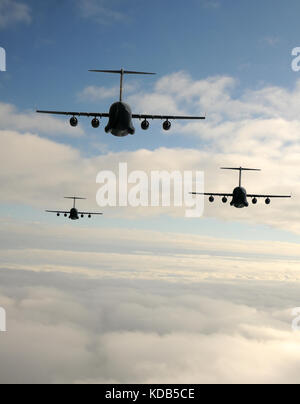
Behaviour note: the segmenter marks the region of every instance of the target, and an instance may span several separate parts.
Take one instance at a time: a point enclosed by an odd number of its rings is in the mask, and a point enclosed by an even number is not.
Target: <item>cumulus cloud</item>
[[[239,212],[227,205],[225,206],[218,201],[215,205],[206,205],[205,215],[227,220],[245,221],[269,225],[299,233],[299,212],[297,199],[300,174],[295,167],[297,155],[297,149],[290,155],[283,151],[277,160],[270,151],[272,140],[263,157],[258,154],[238,150],[212,154],[211,150],[175,149],[160,148],[154,151],[142,150],[131,152],[110,153],[90,158],[84,157],[77,149],[29,134],[21,134],[11,131],[0,131],[0,138],[2,144],[0,182],[3,192],[1,202],[25,204],[42,208],[55,203],[55,209],[64,209],[63,200],[58,204],[62,196],[75,193],[85,196],[93,202],[100,187],[95,181],[99,171],[110,170],[118,176],[120,162],[127,162],[129,173],[134,170],[144,170],[149,176],[152,170],[180,171],[191,170],[205,172],[205,187],[207,192],[230,192],[237,184],[237,176],[217,170],[222,165],[243,165],[265,169],[262,173],[251,173],[244,177],[244,184],[251,193],[293,193],[293,200],[274,201],[269,208],[263,204]],[[164,213],[178,217],[185,217],[186,207],[178,208],[172,206],[168,208],[106,208],[106,214],[127,217],[153,217]],[[255,216],[252,215],[255,208]]]
[[[224,121],[231,122],[242,122],[248,119],[276,119],[280,118],[290,121],[298,121],[298,108],[300,100],[300,80],[296,81],[293,89],[289,90],[275,86],[267,86],[257,90],[253,90],[247,89],[241,92],[237,80],[229,76],[216,76],[198,80],[193,80],[190,75],[184,72],[177,72],[163,77],[156,82],[154,89],[150,94],[152,96],[161,97],[162,101],[167,96],[171,96],[178,106],[188,108],[188,111],[201,112],[206,112],[209,124],[216,126]],[[149,93],[140,93],[131,98],[132,103],[138,102],[140,98],[145,97],[146,107],[151,107],[152,103],[150,99],[147,103]],[[134,100],[137,95],[137,101]],[[161,108],[160,104],[157,108]]]
[[[0,29],[4,29],[10,26],[21,22],[26,23],[30,23],[32,18],[31,13],[29,6],[22,2],[15,0],[0,0]]]
[[[82,135],[83,131],[80,126],[76,128],[71,128],[68,124],[67,119],[64,121],[54,116],[37,114],[36,112],[32,111],[20,112],[14,105],[10,104],[0,103],[0,130],[5,131],[11,130],[14,131],[18,131],[22,133],[30,131],[32,133],[45,134],[53,136],[71,135],[77,137]]]
[[[290,224],[296,230],[298,219],[297,199],[298,195],[299,173],[297,169],[299,157],[299,142],[300,124],[298,112],[300,106],[299,97],[299,81],[295,82],[295,87],[290,90],[278,87],[265,87],[255,91],[249,90],[240,93],[237,81],[230,77],[214,77],[203,80],[193,81],[189,75],[181,72],[164,77],[158,81],[153,92],[149,94],[145,93],[132,96],[130,101],[137,107],[143,99],[143,109],[154,108],[155,112],[167,110],[172,103],[180,107],[180,112],[202,114],[205,110],[208,120],[204,123],[191,123],[174,125],[174,131],[179,135],[185,135],[198,141],[198,147],[203,150],[199,155],[198,167],[203,167],[206,175],[206,186],[207,192],[227,192],[224,188],[225,174],[216,170],[222,165],[250,166],[256,168],[261,168],[265,171],[260,175],[259,190],[256,178],[250,175],[245,178],[245,183],[249,192],[288,194],[292,192],[293,198],[291,211],[294,218],[288,226],[286,219],[289,212],[283,209],[282,214],[282,220],[280,226],[291,229]],[[216,212],[213,207],[205,212],[214,216]],[[233,177],[232,183],[228,178],[228,184],[233,187],[237,184]],[[218,215],[227,216],[224,210],[218,209]],[[280,216],[277,209],[272,211],[273,216]],[[157,109],[153,107],[152,98],[156,100]],[[264,208],[259,208],[258,215],[262,212],[266,213]],[[173,104],[172,109],[176,110]]]
[[[1,198],[2,203],[9,202],[38,207],[39,209],[52,208],[50,207],[66,210],[66,202],[62,198],[65,196],[77,194],[91,199],[91,204],[95,207],[95,196],[97,191],[96,176],[97,172],[104,167],[92,159],[84,158],[78,150],[63,144],[59,144],[48,139],[43,139],[35,135],[27,133],[22,134],[11,131],[0,131],[0,136],[6,145],[1,149],[1,160],[2,170],[0,174],[0,182],[4,186],[5,190]],[[12,162],[10,159],[14,156]]]

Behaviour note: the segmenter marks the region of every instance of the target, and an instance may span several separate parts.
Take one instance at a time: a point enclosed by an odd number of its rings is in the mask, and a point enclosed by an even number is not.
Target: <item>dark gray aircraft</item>
[[[109,118],[108,124],[105,128],[106,133],[110,133],[118,137],[123,137],[129,134],[133,135],[135,131],[132,120],[134,118],[142,120],[141,127],[144,130],[148,130],[150,125],[148,119],[159,119],[164,120],[163,125],[163,129],[167,131],[171,129],[171,124],[170,120],[178,119],[179,120],[202,120],[206,117],[179,116],[163,115],[133,114],[129,105],[123,102],[123,80],[125,74],[152,75],[156,73],[137,72],[122,70],[89,70],[92,72],[99,72],[120,74],[121,78],[120,83],[120,99],[110,107],[109,113],[98,113],[76,112],[48,111],[38,110],[37,113],[63,115],[67,115],[71,116],[70,123],[71,127],[76,127],[78,125],[78,121],[77,117],[80,116],[93,117],[91,124],[93,128],[99,128],[100,124],[100,120],[103,116]]]
[[[92,216],[93,215],[103,215],[103,213],[95,213],[85,212],[81,212],[76,209],[76,200],[85,200],[85,198],[73,197],[65,197],[65,199],[71,199],[74,201],[73,208],[69,211],[54,211],[48,210],[45,212],[52,213],[56,213],[59,218],[60,215],[64,215],[64,217],[68,217],[69,215],[69,219],[74,220],[79,220],[79,215],[82,219],[86,214],[90,219]]]
[[[197,193],[193,192],[192,195],[202,195],[209,196],[209,200],[212,204],[216,198],[213,197],[217,196],[222,197],[222,201],[224,204],[228,202],[228,198],[232,198],[230,205],[236,208],[244,208],[250,206],[246,198],[252,198],[252,202],[255,206],[258,202],[258,198],[265,198],[265,203],[269,206],[271,202],[271,198],[291,198],[291,196],[268,195],[248,194],[247,193],[246,189],[242,187],[242,171],[262,171],[258,169],[251,169],[245,168],[239,167],[241,168],[220,168],[226,170],[239,170],[239,186],[233,190],[233,194],[223,193]]]

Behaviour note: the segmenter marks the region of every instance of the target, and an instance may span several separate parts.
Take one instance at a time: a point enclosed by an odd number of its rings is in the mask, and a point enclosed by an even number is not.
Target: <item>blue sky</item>
[[[294,75],[288,68],[290,61],[290,50],[297,45],[299,3],[293,0],[289,1],[289,7],[277,0],[255,1],[219,1],[215,2],[192,0],[187,4],[175,1],[171,5],[167,2],[154,1],[150,3],[142,1],[111,1],[102,3],[110,10],[118,10],[121,16],[100,15],[99,11],[94,16],[86,17],[76,1],[46,1],[38,4],[35,0],[26,2],[31,8],[32,24],[15,25],[1,32],[1,43],[8,51],[8,68],[12,78],[4,87],[3,94],[7,100],[18,103],[21,107],[29,108],[37,102],[46,102],[42,94],[47,93],[47,102],[62,106],[67,102],[72,102],[72,96],[85,85],[92,82],[101,82],[109,83],[110,79],[90,77],[86,70],[95,67],[118,67],[122,65],[127,67],[153,70],[162,75],[175,71],[186,70],[196,79],[216,75],[232,75],[240,79],[242,87],[256,87],[264,83],[269,83],[289,86],[293,84]],[[58,95],[57,90],[63,85],[64,90]]]
[[[256,87],[266,82],[289,86],[293,84],[294,76],[288,68],[290,61],[290,50],[297,45],[299,3],[293,0],[289,1],[289,7],[277,0],[255,1],[206,1],[192,0],[187,4],[180,2],[162,2],[155,0],[150,3],[138,0],[101,2],[110,11],[106,14],[98,10],[94,16],[86,17],[76,1],[46,1],[38,4],[35,0],[26,2],[31,9],[32,23],[15,25],[1,32],[1,42],[8,52],[8,65],[10,74],[14,76],[13,83],[4,87],[4,96],[23,107],[31,107],[32,103],[44,101],[40,90],[47,93],[48,103],[58,102],[61,106],[72,97],[76,91],[88,83],[98,81],[88,75],[87,69],[93,67],[117,67],[123,65],[129,68],[141,68],[153,70],[162,75],[175,71],[186,70],[196,79],[219,74],[232,75],[239,78],[243,87]],[[63,85],[65,91],[58,97],[56,89]],[[32,86],[32,79],[37,85]],[[115,9],[118,14],[114,16]]]
[[[188,7],[182,2],[172,1],[172,6],[167,2],[153,1],[149,3],[142,1],[111,1],[102,3],[110,10],[118,10],[121,16],[100,15],[100,11],[93,16],[86,17],[76,1],[46,1],[38,4],[35,0],[26,2],[31,8],[32,24],[14,25],[1,32],[1,44],[7,49],[10,78],[3,89],[2,96],[24,108],[31,108],[33,104],[43,102],[64,106],[66,102],[74,104],[74,94],[88,83],[103,82],[108,83],[115,78],[95,77],[88,74],[87,69],[95,67],[123,67],[153,70],[162,75],[181,70],[187,71],[196,79],[217,75],[232,75],[240,79],[241,86],[255,88],[265,83],[291,86],[296,76],[288,68],[290,64],[290,50],[297,46],[299,2],[291,0],[288,7],[278,0],[255,1],[251,2],[218,1],[214,2],[191,0]],[[62,85],[64,90],[58,93]]]

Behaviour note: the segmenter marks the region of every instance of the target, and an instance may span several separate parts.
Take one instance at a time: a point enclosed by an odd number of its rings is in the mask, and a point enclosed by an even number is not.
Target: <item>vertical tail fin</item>
[[[242,172],[245,171],[262,171],[259,169],[253,169],[240,167],[238,168],[231,168],[223,167],[220,169],[225,170],[234,170],[239,171],[239,185],[241,188],[242,182]]]
[[[87,198],[75,197],[66,197],[63,199],[70,199],[74,201],[73,204],[73,208],[75,208],[76,204],[76,200],[84,200]]]
[[[124,70],[125,69],[120,69],[122,70],[89,70],[90,72],[105,73],[121,74],[120,83],[120,102],[122,102],[123,96],[123,84],[124,74],[139,75],[154,75],[157,73],[140,72]]]

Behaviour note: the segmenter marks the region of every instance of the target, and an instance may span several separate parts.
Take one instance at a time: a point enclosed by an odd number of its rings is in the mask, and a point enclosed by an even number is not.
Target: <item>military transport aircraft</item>
[[[216,198],[213,197],[217,196],[222,197],[222,201],[224,204],[228,202],[228,197],[233,199],[230,204],[236,208],[244,208],[250,206],[246,198],[252,198],[252,202],[255,206],[258,202],[258,198],[265,198],[265,203],[269,206],[271,202],[271,198],[291,198],[291,196],[268,195],[248,194],[247,193],[246,189],[242,187],[242,171],[262,171],[258,169],[253,169],[245,168],[239,167],[241,168],[220,168],[226,170],[235,170],[239,171],[239,186],[233,190],[233,194],[223,193],[197,193],[193,192],[192,195],[202,195],[209,196],[209,200],[212,204]]]
[[[171,124],[170,120],[202,120],[206,117],[184,116],[174,116],[166,114],[164,115],[138,114],[133,114],[129,105],[123,102],[123,80],[125,74],[152,75],[156,73],[136,72],[122,69],[120,70],[90,70],[90,72],[98,72],[120,74],[121,79],[120,82],[120,96],[119,101],[111,105],[109,113],[72,112],[54,111],[47,111],[39,110],[35,112],[39,113],[61,115],[66,115],[71,116],[70,123],[71,127],[76,127],[78,125],[78,121],[77,117],[82,116],[93,117],[91,124],[93,128],[99,128],[100,124],[100,120],[103,116],[109,118],[108,124],[105,128],[106,133],[110,133],[115,136],[119,137],[123,137],[129,134],[133,135],[136,132],[132,122],[132,118],[136,118],[142,120],[141,127],[144,130],[148,130],[150,125],[148,119],[159,119],[164,120],[163,125],[163,129],[167,131],[171,129]]]
[[[79,220],[79,215],[82,219],[86,214],[90,219],[92,216],[93,215],[103,215],[103,213],[97,213],[85,212],[81,212],[76,209],[76,200],[85,200],[85,198],[73,197],[65,197],[65,199],[71,199],[74,201],[73,208],[69,211],[54,211],[48,210],[45,212],[52,213],[56,213],[58,217],[62,214],[64,217],[68,217],[69,215],[69,219],[74,220]]]

